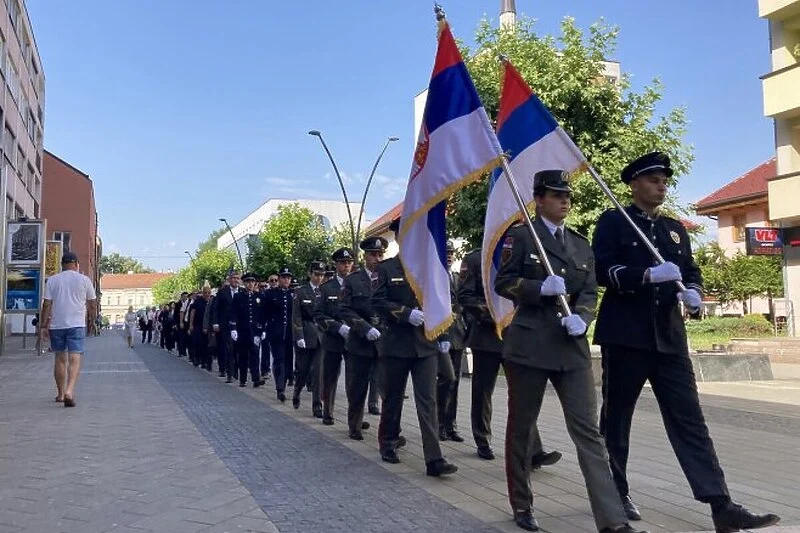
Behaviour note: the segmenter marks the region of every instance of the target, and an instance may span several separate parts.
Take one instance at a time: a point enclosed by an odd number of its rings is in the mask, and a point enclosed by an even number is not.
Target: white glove
[[[694,289],[688,289],[685,291],[678,293],[678,299],[682,301],[686,306],[690,312],[695,313],[700,310],[702,303],[702,299],[699,293]]]
[[[438,343],[438,348],[441,353],[445,354],[449,353],[451,347],[451,343],[448,341],[442,341]]]
[[[678,266],[671,262],[665,262],[663,264],[649,268],[649,279],[650,283],[659,283],[673,281],[678,281],[682,280],[682,276]]]
[[[560,277],[561,276],[549,275],[542,283],[540,291],[540,296],[551,296],[564,295],[566,294],[566,290],[564,278]]]
[[[259,347],[261,343],[261,339],[260,336],[256,336],[253,338],[253,342],[256,347]]]
[[[350,327],[345,324],[342,324],[339,329],[338,331],[339,335],[343,337],[343,338],[347,338],[349,334],[350,328]]]
[[[297,347],[304,349],[306,348],[306,344],[304,339],[299,339],[296,343]]]
[[[230,333],[231,339],[235,342],[239,341],[238,340],[238,333],[236,330],[232,330]]]
[[[424,322],[424,314],[421,310],[417,309],[413,309],[410,313],[408,320],[411,325],[416,326],[421,326]]]
[[[367,340],[372,341],[379,339],[381,335],[380,331],[375,328],[371,328],[367,333],[366,336]]]
[[[262,340],[265,340],[266,338],[266,332],[262,332],[261,337]]]
[[[587,325],[580,316],[576,314],[572,314],[572,315],[562,318],[562,326],[566,328],[569,335],[572,336],[580,336],[584,334],[587,329]]]

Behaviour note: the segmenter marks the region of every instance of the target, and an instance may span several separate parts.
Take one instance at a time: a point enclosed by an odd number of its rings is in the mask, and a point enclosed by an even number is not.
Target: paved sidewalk
[[[39,357],[10,346],[0,361],[0,533],[101,532],[260,532],[417,531],[425,532],[518,531],[509,515],[502,455],[506,405],[502,379],[495,397],[494,446],[499,460],[488,462],[476,458],[468,431],[469,379],[462,380],[459,416],[466,444],[442,443],[448,458],[459,466],[459,472],[447,480],[426,477],[412,394],[404,409],[403,427],[410,444],[401,451],[401,465],[380,463],[376,438],[378,417],[367,416],[372,426],[361,443],[347,439],[343,377],[340,382],[335,425],[329,428],[310,415],[310,393],[305,393],[300,411],[277,401],[271,383],[260,389],[240,389],[150,345],[128,349],[116,334],[91,339],[73,410],[53,403],[52,355]],[[792,531],[800,522],[800,462],[796,459],[800,437],[800,413],[794,405],[704,395],[704,408],[734,497],[755,510],[777,512],[783,515],[780,531]],[[655,532],[709,530],[712,523],[706,506],[694,501],[665,437],[655,401],[647,390],[640,401],[632,439],[630,477],[636,499],[647,519],[638,525]],[[555,395],[548,393],[539,425],[546,447],[564,452],[561,463],[534,474],[535,505],[541,526],[549,532],[595,531],[583,484]]]

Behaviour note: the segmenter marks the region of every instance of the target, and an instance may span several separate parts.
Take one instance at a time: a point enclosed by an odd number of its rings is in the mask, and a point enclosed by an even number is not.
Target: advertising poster
[[[61,241],[46,241],[45,262],[45,279],[53,275],[58,274],[61,270],[62,249],[63,245]]]
[[[43,228],[41,222],[8,222],[7,229],[6,255],[8,264],[12,265],[41,263],[42,259],[41,255],[42,251],[42,232]]]
[[[6,273],[6,310],[9,312],[25,312],[38,311],[41,298],[40,276],[41,272],[39,268],[8,267]]]

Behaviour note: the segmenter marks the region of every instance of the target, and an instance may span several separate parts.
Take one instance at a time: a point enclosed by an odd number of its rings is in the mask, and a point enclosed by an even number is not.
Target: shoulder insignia
[[[677,244],[680,244],[681,241],[680,236],[676,231],[670,231],[670,236],[673,241]]]

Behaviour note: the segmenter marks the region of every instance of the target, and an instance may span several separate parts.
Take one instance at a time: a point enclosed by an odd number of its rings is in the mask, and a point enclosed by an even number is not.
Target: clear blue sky
[[[119,0],[26,0],[47,79],[45,147],[90,175],[94,182],[102,236],[107,250],[135,256],[156,269],[179,268],[189,260],[183,255],[216,228],[221,215],[235,223],[269,197],[340,197],[327,160],[309,129],[322,129],[341,169],[350,177],[352,198],[361,196],[363,182],[386,136],[397,135],[402,139],[391,147],[380,168],[380,187],[373,188],[366,213],[375,218],[402,199],[413,150],[413,96],[427,85],[436,46],[431,1],[234,0]],[[691,174],[681,180],[681,201],[693,202],[773,155],[772,123],[763,117],[759,76],[769,70],[768,24],[757,17],[757,0],[731,0],[724,3],[675,0],[668,2],[617,0],[517,0],[518,11],[537,18],[539,33],[557,33],[560,20],[570,14],[584,28],[601,17],[621,28],[617,58],[638,87],[659,75],[666,86],[663,110],[686,104],[691,123],[687,141],[695,146],[696,163]],[[499,0],[459,0],[444,3],[456,36],[470,42],[480,17],[497,18]]]

